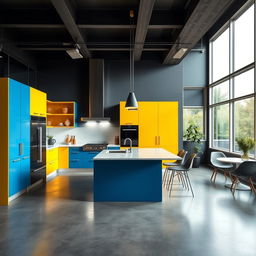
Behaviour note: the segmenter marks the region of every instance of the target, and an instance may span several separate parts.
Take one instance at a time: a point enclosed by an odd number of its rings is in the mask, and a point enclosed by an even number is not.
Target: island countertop
[[[132,152],[130,154],[129,152],[123,153],[109,153],[109,150],[104,150],[94,157],[93,160],[181,160],[181,158],[174,154],[164,149],[160,148],[132,148]]]

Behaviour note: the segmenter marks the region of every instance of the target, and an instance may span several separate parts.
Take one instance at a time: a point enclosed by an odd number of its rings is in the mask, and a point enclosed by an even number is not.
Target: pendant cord
[[[134,32],[132,31],[133,23],[133,19],[134,15],[133,11],[130,11],[130,91],[133,92],[134,92],[135,89],[134,84],[134,49],[133,51],[134,45]]]

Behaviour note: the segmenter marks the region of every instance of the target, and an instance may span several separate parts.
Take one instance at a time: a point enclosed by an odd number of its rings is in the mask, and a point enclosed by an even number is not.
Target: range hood
[[[104,60],[102,59],[90,59],[89,62],[89,116],[87,117],[81,117],[80,121],[83,122],[94,121],[98,122],[105,121],[110,121],[110,117],[104,117]]]

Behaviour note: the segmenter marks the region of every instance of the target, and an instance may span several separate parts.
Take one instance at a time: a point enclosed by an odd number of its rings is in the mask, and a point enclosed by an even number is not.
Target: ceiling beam
[[[216,22],[232,3],[235,0],[200,0],[195,7],[183,28],[180,33],[175,43],[171,48],[165,57],[163,63],[166,64],[177,64],[181,62],[181,61],[196,44]],[[180,59],[175,59],[174,56],[181,48],[187,48],[186,52]]]
[[[75,43],[79,45],[81,54],[85,57],[87,58],[91,57],[91,55],[86,45],[85,40],[82,34],[75,21],[75,12],[74,8],[69,0],[51,0],[51,1],[62,20],[65,25],[71,36],[75,42]]]
[[[33,28],[40,29],[61,29],[65,28],[65,25],[61,24],[0,24],[0,28],[14,28],[35,29]],[[77,24],[78,28],[83,29],[130,29],[131,25],[127,25],[103,24]],[[167,25],[163,24],[159,24],[155,25],[148,25],[148,30],[161,29],[180,29],[184,26],[183,25],[177,24],[171,24]],[[136,28],[136,25],[132,25],[132,28]]]
[[[137,61],[141,59],[142,52],[144,43],[146,38],[148,27],[152,13],[155,1],[156,0],[140,0],[139,10],[138,14],[136,32],[135,37],[134,56],[134,60]]]
[[[64,51],[68,50],[73,49],[75,48],[67,47],[63,48],[55,47],[21,47],[20,49],[27,51]],[[88,50],[93,51],[130,51],[130,49],[129,47],[123,48],[92,48],[88,47]],[[143,51],[165,51],[169,50],[169,48],[144,48]]]

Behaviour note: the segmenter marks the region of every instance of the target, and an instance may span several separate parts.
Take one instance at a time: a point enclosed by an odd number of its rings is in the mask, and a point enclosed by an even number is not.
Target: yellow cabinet
[[[159,102],[158,105],[158,124],[159,122],[158,131],[158,146],[176,154],[178,151],[178,102]]]
[[[46,174],[48,175],[53,172],[59,168],[59,153],[58,148],[53,148],[55,149],[48,149],[46,152]]]
[[[69,168],[69,149],[66,147],[62,147],[60,148],[59,149],[59,169],[64,169]]]
[[[139,147],[145,148],[148,147],[158,147],[158,102],[139,102]]]
[[[30,87],[30,114],[36,116],[41,116],[46,117],[46,93],[45,93],[34,88]]]
[[[138,125],[139,121],[139,115],[138,110],[129,110],[125,109],[125,103],[127,102],[120,102],[120,125]]]
[[[176,154],[178,150],[178,102],[139,102],[139,147],[158,147],[163,148],[171,152]]]

